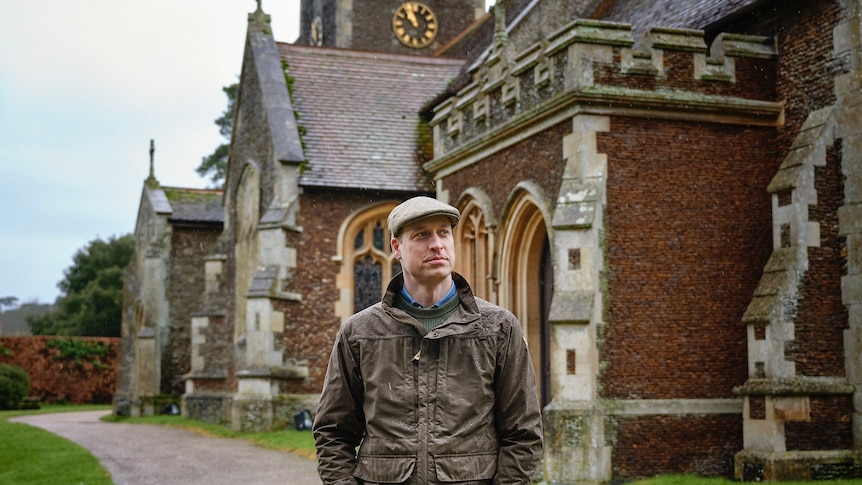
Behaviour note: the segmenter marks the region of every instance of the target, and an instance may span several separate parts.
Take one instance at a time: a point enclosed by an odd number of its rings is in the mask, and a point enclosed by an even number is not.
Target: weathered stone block
[[[845,199],[848,204],[858,204],[862,203],[862,171],[858,172],[854,172],[846,175],[845,182]]]
[[[555,291],[552,299],[551,308],[549,314],[549,321],[553,323],[589,323],[592,315],[595,295],[593,291]]]
[[[655,27],[647,30],[642,43],[647,48],[676,51],[703,53],[707,53],[707,47],[704,40],[704,31]]]
[[[753,294],[758,297],[763,296],[777,295],[786,284],[788,276],[786,272],[772,272],[770,273],[766,273],[762,276],[758,285]]]
[[[841,167],[842,173],[846,175],[854,174],[862,172],[862,135],[857,134],[855,135],[847,135],[842,138],[842,151],[843,153]],[[849,200],[847,202],[853,202]]]
[[[777,53],[774,40],[770,37],[725,33],[720,33],[713,42],[710,48],[710,53],[711,57],[722,57],[726,56],[735,57],[746,57],[753,58],[772,59],[777,57]]]
[[[859,453],[853,450],[825,451],[790,451],[778,452],[762,451],[746,449],[736,454],[734,460],[735,476],[736,480],[755,481],[799,481],[833,479],[843,478],[848,479],[861,477],[862,468],[862,458]]]
[[[775,418],[782,421],[810,421],[811,417],[811,403],[807,396],[801,397],[779,398],[774,398],[772,402]]]
[[[853,205],[846,205],[839,207],[838,211],[839,225],[839,233],[842,235],[847,235],[855,233],[862,233],[862,204],[855,204]]]
[[[779,170],[767,187],[767,191],[770,193],[776,193],[783,190],[792,189],[796,187],[805,169],[805,165],[797,165],[786,169]]]
[[[852,304],[858,304],[862,303],[862,274],[857,274],[855,275],[848,275],[841,278],[842,301],[845,305]]]
[[[797,266],[796,248],[781,248],[773,251],[765,267],[764,272],[769,273],[781,271],[789,271],[795,269]]]

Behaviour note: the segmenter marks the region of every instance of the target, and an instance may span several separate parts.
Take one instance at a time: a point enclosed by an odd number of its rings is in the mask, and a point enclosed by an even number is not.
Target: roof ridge
[[[453,57],[434,57],[420,56],[351,49],[316,46],[309,46],[293,44],[281,42],[277,42],[278,51],[283,54],[284,50],[296,52],[308,52],[317,55],[324,55],[336,57],[348,57],[360,59],[368,59],[379,60],[383,59],[401,63],[408,62],[416,64],[443,65],[461,65],[467,62],[467,60]]]
[[[168,186],[160,186],[159,188],[163,190],[175,190],[191,192],[207,193],[218,194],[223,194],[223,190],[214,188],[194,188],[190,187]]]

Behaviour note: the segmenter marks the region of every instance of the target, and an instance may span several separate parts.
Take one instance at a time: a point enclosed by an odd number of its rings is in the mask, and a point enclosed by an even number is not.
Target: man
[[[453,270],[455,259],[452,229],[461,217],[457,209],[431,197],[414,197],[393,208],[388,219],[393,255],[401,263],[402,273],[391,279],[382,301],[352,316],[340,329],[331,356],[313,429],[317,448],[319,474],[324,484],[529,484],[542,455],[542,425],[534,372],[520,325],[512,313],[474,296],[466,281]]]

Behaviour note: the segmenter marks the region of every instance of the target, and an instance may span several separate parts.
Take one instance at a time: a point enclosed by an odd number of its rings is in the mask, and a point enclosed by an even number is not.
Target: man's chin
[[[414,275],[416,279],[424,284],[435,284],[443,281],[450,277],[453,271],[451,267],[447,265],[448,266],[444,266],[433,268],[428,268],[420,274]]]

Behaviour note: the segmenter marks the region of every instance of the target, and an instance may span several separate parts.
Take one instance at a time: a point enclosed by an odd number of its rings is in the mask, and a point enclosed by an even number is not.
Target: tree
[[[216,185],[221,185],[225,180],[229,154],[229,146],[232,133],[236,102],[239,86],[238,82],[222,88],[228,99],[228,105],[220,117],[215,120],[215,124],[219,127],[220,134],[228,141],[220,145],[209,155],[202,158],[202,163],[194,170],[202,177],[210,176],[210,180]]]
[[[135,246],[134,237],[130,234],[118,238],[113,237],[106,241],[99,239],[92,241],[85,247],[77,251],[73,257],[73,264],[64,273],[65,277],[57,284],[63,294],[58,298],[55,309],[41,316],[28,317],[28,322],[34,335],[99,336],[117,337],[121,335],[121,326],[123,295],[123,274],[133,255]]]
[[[17,297],[11,296],[7,296],[3,297],[0,297],[0,310],[1,312],[3,307],[12,308],[16,307],[19,300]]]

